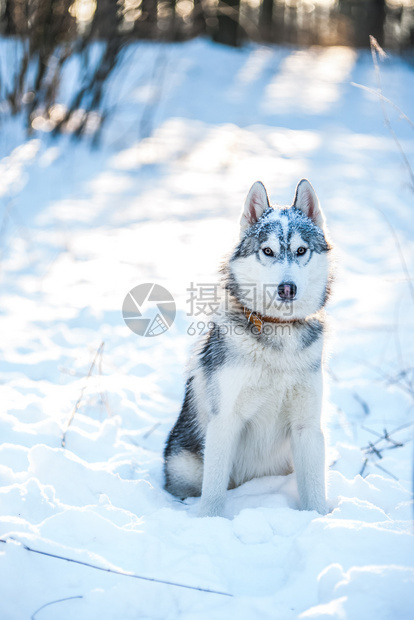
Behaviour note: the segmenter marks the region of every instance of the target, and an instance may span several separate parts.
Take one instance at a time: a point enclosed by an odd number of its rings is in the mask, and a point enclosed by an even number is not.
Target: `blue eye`
[[[303,256],[306,252],[307,250],[308,249],[302,246],[298,248],[296,254],[299,256]]]
[[[267,256],[274,256],[274,254],[271,248],[268,247],[264,247],[266,248],[263,248],[263,253]]]

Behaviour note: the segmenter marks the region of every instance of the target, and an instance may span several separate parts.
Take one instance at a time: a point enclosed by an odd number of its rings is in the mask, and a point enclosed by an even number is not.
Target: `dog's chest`
[[[282,337],[280,342],[263,343],[262,341],[240,337],[237,342],[237,353],[225,371],[226,381],[221,384],[223,389],[238,392],[237,409],[244,420],[253,423],[257,434],[265,436],[266,429],[274,425],[284,435],[290,424],[290,412],[294,407],[297,396],[314,384],[319,374],[317,364],[321,360],[322,350],[322,339],[316,341],[309,347],[304,348],[300,332],[293,331]],[[279,433],[271,433],[274,437]]]
[[[287,381],[298,379],[321,359],[323,343],[322,338],[317,339],[309,344],[304,337],[303,331],[290,325],[283,325],[273,331],[270,337],[254,338],[248,335],[243,335],[233,338],[231,348],[234,356],[244,363],[251,365],[253,374],[257,376],[257,380],[261,383],[260,378],[265,376]]]
[[[293,342],[282,350],[257,350],[252,363],[247,362],[252,357],[245,357],[246,363],[243,375],[243,382],[236,409],[243,420],[244,426],[238,442],[232,474],[233,481],[237,485],[252,478],[267,475],[282,475],[292,472],[292,458],[290,446],[291,413],[296,410],[296,395],[301,383],[305,380],[303,367],[291,357],[297,352]]]
[[[245,423],[238,441],[233,465],[232,478],[236,486],[250,479],[267,475],[283,475],[292,472],[292,459],[289,439],[290,427],[288,410],[285,406],[289,391],[285,386],[280,385],[272,389],[268,388],[261,392],[255,400],[245,400],[246,407],[244,419]]]

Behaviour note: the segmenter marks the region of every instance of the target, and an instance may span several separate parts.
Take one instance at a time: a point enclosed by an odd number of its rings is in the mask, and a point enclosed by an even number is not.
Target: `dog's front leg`
[[[223,512],[225,501],[233,460],[234,453],[241,430],[241,419],[236,415],[220,412],[212,416],[207,428],[205,443],[203,480],[201,497],[198,514],[200,517],[207,516],[220,516]]]
[[[323,433],[321,428],[305,427],[292,429],[291,440],[300,501],[302,510],[315,510],[321,514],[327,514],[327,510],[325,480],[325,445]]]
[[[293,417],[291,428],[291,444],[301,506],[302,510],[315,510],[321,514],[328,513],[326,497],[325,468],[325,442],[320,423],[321,413],[322,381],[316,381],[314,386],[307,386],[307,390],[301,390],[300,396],[295,400],[296,413]]]

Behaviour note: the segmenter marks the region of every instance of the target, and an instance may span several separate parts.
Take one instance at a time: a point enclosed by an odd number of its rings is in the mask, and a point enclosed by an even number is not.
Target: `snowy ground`
[[[100,148],[92,151],[65,138],[55,141],[42,131],[26,141],[19,120],[3,122],[0,133],[1,255],[0,329],[2,335],[0,445],[0,615],[3,620],[92,619],[117,620],[195,618],[359,618],[380,620],[412,618],[414,603],[414,552],[412,519],[413,379],[414,328],[410,273],[414,273],[413,219],[414,191],[397,146],[385,126],[378,99],[350,84],[377,87],[370,55],[343,48],[302,51],[262,47],[229,50],[201,40],[175,46],[137,45],[128,52],[106,104],[114,109]],[[294,476],[256,479],[228,493],[227,518],[196,519],[197,499],[179,503],[163,490],[162,449],[183,397],[186,358],[194,339],[186,330],[196,318],[188,316],[189,285],[216,282],[216,267],[236,236],[239,212],[252,181],[263,180],[273,201],[289,204],[297,181],[306,175],[318,191],[337,250],[339,275],[330,309],[332,325],[327,423],[330,436],[329,500],[332,512],[325,517],[299,510]],[[177,318],[169,331],[156,338],[137,337],[123,323],[121,309],[126,292],[142,282],[158,282],[169,289],[177,302]],[[382,66],[383,93],[414,119],[414,70],[391,57]],[[413,129],[389,106],[390,118],[408,160],[414,165]],[[28,551],[25,547],[116,571],[222,593],[214,593],[137,579]],[[77,410],[66,434],[66,448],[60,442],[79,398]]]

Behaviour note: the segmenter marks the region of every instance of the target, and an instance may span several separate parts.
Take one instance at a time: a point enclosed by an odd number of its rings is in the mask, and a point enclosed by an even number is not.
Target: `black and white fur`
[[[240,241],[223,267],[223,286],[227,293],[227,306],[200,343],[191,365],[182,410],[168,438],[164,453],[166,489],[178,498],[201,495],[199,516],[215,516],[223,513],[227,489],[259,476],[287,474],[295,470],[302,509],[327,513],[325,482],[325,443],[321,424],[323,339],[325,322],[324,307],[328,297],[331,278],[329,251],[331,247],[326,237],[325,220],[316,195],[309,181],[304,179],[298,183],[292,207],[270,207],[265,187],[259,181],[253,185],[247,197],[240,222]],[[247,307],[252,312],[279,319],[280,323],[264,323],[267,329],[257,330],[242,310]],[[265,288],[271,284],[278,295],[266,295]],[[246,298],[245,287],[256,292]]]

